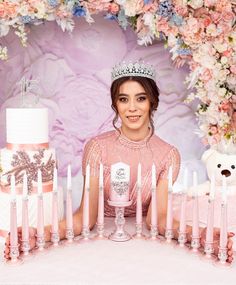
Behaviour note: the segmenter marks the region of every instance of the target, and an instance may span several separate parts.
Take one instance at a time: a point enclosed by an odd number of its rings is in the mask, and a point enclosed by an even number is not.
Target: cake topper
[[[26,79],[26,78],[24,75],[18,83],[20,85],[21,99],[21,107],[26,108],[34,107],[38,103],[39,99],[39,80],[35,79]]]

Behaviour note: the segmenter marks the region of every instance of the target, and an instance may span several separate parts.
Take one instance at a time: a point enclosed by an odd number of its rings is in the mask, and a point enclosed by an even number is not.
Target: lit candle
[[[58,188],[58,181],[57,177],[58,179],[57,174],[57,169],[55,166],[53,174],[53,192],[57,192]]]
[[[17,224],[17,215],[16,200],[16,196],[15,181],[15,177],[13,173],[11,176],[11,194],[10,213],[10,246],[13,247],[18,247],[18,241]]]
[[[222,187],[222,195],[221,212],[221,216],[220,233],[220,248],[226,248],[227,246],[228,239],[227,228],[227,187],[226,178],[227,177],[223,176]]]
[[[192,236],[194,238],[199,238],[199,213],[198,204],[198,200],[197,183],[198,185],[197,178],[197,173],[195,170],[193,173],[193,185],[194,189],[193,202],[193,219]]]
[[[97,223],[100,225],[104,224],[104,192],[103,169],[103,165],[104,164],[100,163],[99,176],[99,192],[98,209],[98,218]]]
[[[152,166],[152,191],[151,208],[151,225],[155,227],[157,226],[157,207],[156,190],[156,169],[154,163]]]
[[[172,194],[173,190],[173,173],[172,166],[170,166],[168,174],[168,200],[167,211],[167,215],[166,230],[172,230],[173,224],[173,198]]]
[[[86,168],[85,186],[84,193],[83,211],[83,227],[89,227],[89,196],[90,178],[90,168],[89,163]]]
[[[142,201],[141,184],[141,165],[139,162],[138,166],[137,181],[137,194],[136,211],[136,223],[138,224],[142,224]]]
[[[69,163],[67,170],[67,190],[71,190],[72,186],[72,181],[71,170],[71,166]]]
[[[27,177],[26,173],[24,173],[23,180],[23,184],[22,209],[22,241],[24,242],[28,242],[29,240],[29,230],[28,205],[28,192]]]

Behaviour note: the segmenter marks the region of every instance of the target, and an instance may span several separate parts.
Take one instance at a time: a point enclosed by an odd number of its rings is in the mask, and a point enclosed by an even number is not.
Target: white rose
[[[228,58],[225,56],[224,55],[221,59],[221,63],[223,64],[227,64],[228,62]]]
[[[35,6],[36,10],[37,8],[37,13],[35,14],[37,18],[41,19],[44,18],[46,11],[46,7],[44,3],[45,2],[39,1],[38,2]]]
[[[188,2],[188,6],[189,4],[192,8],[197,9],[202,7],[203,5],[203,0],[192,0]]]
[[[226,88],[219,88],[218,90],[218,94],[220,97],[224,97],[225,96],[227,91]]]

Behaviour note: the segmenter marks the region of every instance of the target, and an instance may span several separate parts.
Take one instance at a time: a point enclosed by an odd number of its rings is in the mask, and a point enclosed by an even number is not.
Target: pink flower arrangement
[[[178,67],[188,62],[190,68],[190,72],[186,80],[190,88],[194,88],[194,93],[190,93],[189,99],[198,98],[200,102],[197,114],[201,135],[205,143],[212,145],[222,140],[231,139],[236,144],[236,121],[234,112],[236,105],[235,95],[236,89],[236,28],[235,24],[236,14],[236,2],[231,0],[162,0],[158,1],[152,0],[83,0],[79,1],[71,0],[66,1],[56,0],[25,0],[15,1],[5,0],[0,3],[0,18],[1,22],[0,37],[5,36],[12,28],[25,46],[27,39],[28,31],[31,25],[39,24],[46,20],[55,20],[64,31],[73,31],[75,17],[84,17],[90,23],[94,22],[92,16],[97,13],[102,12],[110,19],[115,20],[124,28],[129,24],[134,28],[140,44],[150,44],[157,36],[164,38],[172,54],[172,58]],[[0,46],[0,59],[7,59],[7,47]]]

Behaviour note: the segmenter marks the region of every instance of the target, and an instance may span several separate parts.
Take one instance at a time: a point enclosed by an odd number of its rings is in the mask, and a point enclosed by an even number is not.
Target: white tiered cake
[[[15,175],[16,182],[17,202],[17,224],[21,226],[22,206],[22,185],[24,172],[26,172],[28,179],[29,209],[29,221],[30,225],[35,227],[37,223],[37,173],[39,168],[42,173],[44,200],[44,219],[45,225],[51,224],[51,198],[53,175],[53,170],[56,164],[55,149],[49,148],[48,139],[48,110],[44,108],[12,108],[6,110],[6,139],[7,143],[5,148],[0,150],[0,166],[1,170],[0,175],[0,235],[4,235],[9,231],[10,221],[9,215],[10,187],[10,180],[11,174]],[[59,201],[59,218],[63,219],[63,194],[60,190],[58,193]]]

